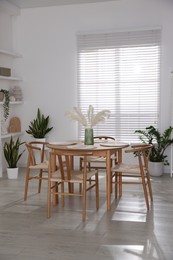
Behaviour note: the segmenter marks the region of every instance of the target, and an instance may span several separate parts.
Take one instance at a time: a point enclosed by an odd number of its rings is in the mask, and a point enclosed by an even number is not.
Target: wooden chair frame
[[[86,216],[86,192],[95,187],[96,197],[96,208],[99,209],[99,197],[98,174],[98,170],[96,169],[92,170],[88,170],[87,165],[87,157],[91,153],[86,153],[82,154],[84,161],[84,166],[82,170],[73,170],[73,156],[79,156],[77,152],[72,152],[65,150],[57,150],[50,152],[48,182],[48,219],[51,215],[51,196],[57,196],[61,195],[62,201],[62,205],[64,208],[64,196],[78,196],[82,197],[82,221],[85,222]],[[76,192],[74,189],[74,183],[80,184],[82,188],[80,191]],[[57,158],[59,165],[59,169],[55,171],[55,162]],[[69,189],[65,189],[65,184],[73,186],[69,192]],[[58,188],[59,183],[61,188],[59,192]],[[92,178],[94,175],[94,179]]]
[[[38,193],[42,192],[41,191],[42,180],[44,180],[48,181],[48,160],[46,160],[46,158],[45,149],[48,143],[49,142],[38,142],[34,141],[36,142],[30,142],[25,144],[27,148],[28,154],[27,164],[26,171],[25,190],[24,194],[24,198],[25,202],[27,200],[28,192],[29,181],[32,180],[38,180]],[[32,171],[34,170],[36,175],[32,176],[30,174],[31,170]],[[43,172],[47,172],[47,176],[45,177],[43,177]],[[37,157],[36,159],[36,155],[37,153]]]
[[[147,189],[148,189],[150,197],[151,203],[153,200],[152,190],[149,171],[148,166],[148,161],[149,155],[151,151],[152,145],[135,145],[130,147],[132,147],[132,149],[125,150],[126,153],[135,153],[138,158],[138,165],[133,165],[121,163],[116,165],[112,169],[112,171],[115,175],[115,182],[112,178],[112,183],[116,184],[115,185],[115,197],[121,197],[122,195],[122,185],[125,184],[142,184],[144,195],[145,200],[148,211],[149,209],[149,202]],[[142,180],[138,181],[126,181],[125,182],[124,177],[136,177],[134,178],[138,177]]]

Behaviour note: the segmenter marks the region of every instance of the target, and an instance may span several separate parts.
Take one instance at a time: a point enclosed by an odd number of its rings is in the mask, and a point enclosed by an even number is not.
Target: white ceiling
[[[28,8],[43,7],[59,5],[65,5],[76,4],[80,4],[101,2],[118,1],[116,0],[6,0],[9,2],[20,8]]]

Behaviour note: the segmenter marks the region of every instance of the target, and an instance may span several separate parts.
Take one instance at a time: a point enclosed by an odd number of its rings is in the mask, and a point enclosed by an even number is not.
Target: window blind
[[[110,118],[94,127],[94,135],[108,135],[113,136],[118,140],[123,141],[134,142],[139,141],[138,136],[133,132],[138,129],[146,129],[144,128],[151,125],[158,127],[160,91],[160,60],[161,38],[161,29],[153,29],[151,30],[95,34],[77,35],[78,55],[77,61],[78,65],[78,105],[85,114],[89,105],[93,105],[95,112],[108,108],[111,112]],[[79,137],[82,138],[84,134],[84,128],[79,123]]]

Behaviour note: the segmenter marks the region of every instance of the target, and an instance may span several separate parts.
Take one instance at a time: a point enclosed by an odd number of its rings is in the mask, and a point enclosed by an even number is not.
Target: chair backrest
[[[25,144],[27,148],[28,152],[28,165],[32,165],[33,166],[39,163],[42,163],[45,159],[45,152],[46,144],[47,146],[48,142],[39,142],[33,141],[35,142],[30,142]]]
[[[146,167],[144,168],[148,169],[148,164],[149,156],[151,152],[152,146],[152,144],[144,144],[140,145],[135,145],[131,146],[132,148],[133,149],[129,149],[124,152],[129,153],[133,153],[138,156],[139,166],[142,167]]]
[[[95,136],[94,139],[105,140],[115,140],[115,138],[110,136]]]
[[[81,151],[71,151],[64,149],[60,150],[56,149],[58,150],[51,151],[49,154],[49,166],[50,176],[51,178],[51,173],[54,171],[55,167],[54,163],[58,161],[59,169],[60,174],[61,172],[61,178],[64,179],[65,179],[65,173],[66,171],[69,181],[70,179],[70,174],[74,167],[74,157],[78,157],[82,156],[84,161],[84,163],[83,170],[85,174],[87,170],[87,156],[92,156],[92,152],[82,152],[81,154]]]

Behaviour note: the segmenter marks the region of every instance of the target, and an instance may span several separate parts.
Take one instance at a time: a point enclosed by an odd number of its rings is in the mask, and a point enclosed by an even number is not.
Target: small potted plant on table
[[[19,138],[18,137],[16,141],[14,141],[12,135],[11,138],[9,142],[5,142],[3,149],[4,149],[4,155],[6,160],[8,164],[7,173],[8,178],[11,179],[16,179],[18,176],[18,169],[17,164],[22,155],[25,150],[24,150],[21,152],[19,152],[19,149],[21,145],[25,143],[26,142],[21,142]]]

